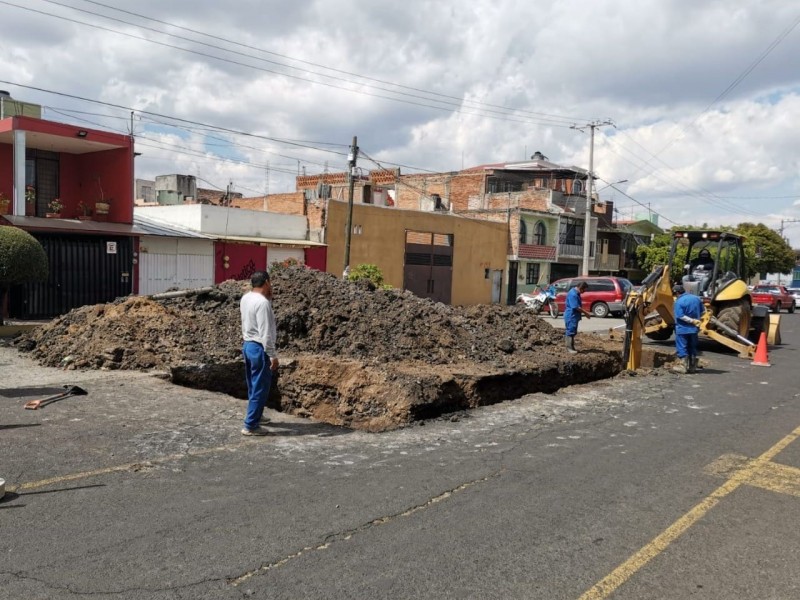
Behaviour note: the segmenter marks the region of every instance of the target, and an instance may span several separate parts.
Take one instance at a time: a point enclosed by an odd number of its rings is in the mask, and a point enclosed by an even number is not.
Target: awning
[[[109,234],[127,236],[139,236],[146,233],[134,225],[130,224],[114,223],[72,219],[48,218],[14,215],[4,215],[0,217],[12,225],[28,231],[35,231],[59,233],[86,234],[92,234],[96,235]]]

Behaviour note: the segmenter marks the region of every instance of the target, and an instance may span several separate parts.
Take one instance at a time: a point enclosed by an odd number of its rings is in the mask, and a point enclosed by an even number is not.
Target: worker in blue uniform
[[[564,315],[565,325],[565,342],[566,348],[569,353],[577,353],[574,344],[574,339],[577,332],[579,322],[584,314],[587,318],[591,318],[591,313],[582,307],[582,303],[581,294],[589,287],[585,281],[581,281],[578,285],[572,288],[568,293],[566,298]]]
[[[677,297],[674,305],[676,352],[677,356],[682,363],[673,368],[673,372],[684,373],[696,373],[698,361],[697,354],[698,333],[699,331],[698,322],[705,312],[705,307],[700,297],[693,294],[685,293],[684,287],[680,285],[675,285],[672,291]]]

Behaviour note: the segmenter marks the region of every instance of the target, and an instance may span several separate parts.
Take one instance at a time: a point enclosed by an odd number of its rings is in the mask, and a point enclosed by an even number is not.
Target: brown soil
[[[333,423],[377,431],[451,411],[514,398],[533,391],[552,391],[568,384],[612,376],[621,370],[618,345],[592,336],[578,336],[582,354],[569,356],[563,349],[563,334],[525,309],[495,305],[456,307],[431,302],[404,291],[376,289],[366,282],[348,283],[328,274],[296,267],[273,269],[274,307],[279,330],[278,345],[282,366],[271,400],[273,406]],[[83,307],[56,319],[17,341],[18,349],[30,352],[42,364],[69,368],[150,369],[169,371],[176,383],[228,392],[245,398],[241,357],[241,335],[238,302],[247,285],[230,280],[210,290],[163,301],[133,296],[109,304]]]

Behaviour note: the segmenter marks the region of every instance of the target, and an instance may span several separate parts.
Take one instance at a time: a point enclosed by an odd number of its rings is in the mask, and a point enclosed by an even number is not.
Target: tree
[[[742,223],[736,228],[736,232],[745,237],[745,256],[748,273],[753,274],[782,273],[786,274],[791,272],[795,265],[795,255],[793,250],[777,232],[762,224]]]
[[[656,265],[666,265],[668,261],[669,253],[672,240],[672,235],[671,230],[662,234],[655,235],[649,244],[645,244],[639,245],[636,249],[637,256],[642,269],[647,272],[651,272]]]
[[[49,270],[47,257],[40,243],[30,234],[18,228],[9,226],[0,226],[0,325],[4,324],[4,312],[8,291],[11,286],[29,282],[42,281],[47,279]]]

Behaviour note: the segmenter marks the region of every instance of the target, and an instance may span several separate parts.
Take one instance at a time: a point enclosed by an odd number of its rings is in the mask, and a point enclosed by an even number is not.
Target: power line
[[[648,163],[644,165],[637,164],[616,152],[611,148],[606,149],[615,154],[641,171],[647,169],[647,173],[658,181],[667,186],[672,187],[681,192],[705,202],[721,210],[746,216],[758,216],[758,213],[741,208],[730,202],[723,200],[707,190],[697,191],[684,184],[679,179],[668,180],[659,176],[657,171]],[[661,163],[667,168],[674,171],[676,170],[637,142],[626,133],[622,133],[648,154]],[[639,160],[639,156],[612,138],[606,137],[609,143]]]
[[[800,23],[800,15],[798,18],[774,39],[758,58],[754,61],[705,108],[699,113],[694,118],[690,123],[682,128],[674,138],[663,147],[655,154],[651,154],[654,158],[664,152],[682,137],[688,129],[696,123],[702,115],[709,111],[716,103],[720,101],[732,91],[765,59]],[[644,164],[649,165],[650,160]]]
[[[433,98],[424,98],[429,102],[438,102],[450,106],[440,106],[407,100],[400,98],[353,89],[288,73],[265,68],[168,43],[120,31],[99,25],[19,5],[4,0],[0,0],[1,4],[42,15],[89,27],[130,38],[239,66],[349,92],[432,109],[525,124],[544,125],[555,127],[567,127],[568,125],[542,119],[537,120],[530,118],[511,118],[507,113],[491,114],[499,112],[482,108],[485,112],[473,112],[464,110],[454,103]],[[94,15],[145,29],[150,29],[143,26],[139,26],[107,16],[60,4],[51,0],[42,0],[47,2],[82,12],[89,12]],[[410,94],[383,89],[391,93],[410,96]],[[269,61],[248,55],[251,59],[274,63],[274,61]],[[342,80],[325,74],[314,73],[323,77]],[[232,50],[220,49],[235,54],[242,54]],[[172,34],[155,30],[163,35],[172,36]],[[377,87],[366,84],[360,84],[366,87]],[[290,68],[298,69],[287,65],[280,65]],[[309,72],[301,69],[297,70]]]
[[[570,122],[575,121],[576,117],[567,117],[550,113],[517,109],[500,105],[475,101],[465,101],[463,98],[371,77],[284,55],[222,37],[154,18],[138,13],[122,9],[92,0],[83,0],[84,2],[161,24],[169,27],[199,35],[251,50],[338,73],[399,88],[457,101],[479,107],[483,106],[500,109],[504,111],[511,111]],[[114,20],[146,29],[144,26],[136,25],[110,17],[75,7],[68,6],[68,8]],[[265,61],[291,68],[297,69],[297,67],[274,61]],[[67,6],[50,0],[43,0],[61,6]],[[166,32],[150,29],[166,35],[173,35]],[[219,48],[225,51],[234,52],[224,48]],[[257,58],[248,54],[242,55]],[[376,88],[394,92],[384,88]],[[582,121],[587,119],[581,118],[576,118]],[[314,73],[324,76],[324,74]]]
[[[182,123],[207,127],[217,131],[258,139],[268,140],[280,144],[306,148],[346,157],[344,153],[283,139],[241,131],[182,118],[140,109],[136,109],[117,104],[87,98],[62,92],[58,92],[39,87],[22,84],[5,80],[0,80],[2,84],[11,85],[25,89],[51,94],[91,103],[142,114],[168,119]],[[0,4],[5,3],[0,0]]]
[[[598,176],[594,176],[599,180],[606,184],[610,187],[637,204],[645,208],[650,212],[654,214],[675,225],[678,225],[678,223],[670,219],[664,215],[654,210],[648,205],[644,204],[635,198],[624,192],[611,183]]]

